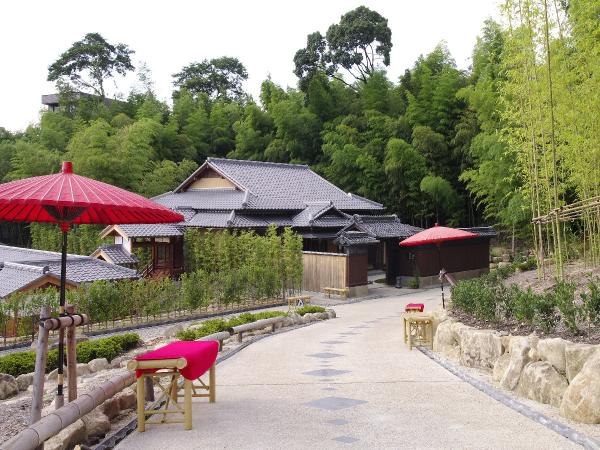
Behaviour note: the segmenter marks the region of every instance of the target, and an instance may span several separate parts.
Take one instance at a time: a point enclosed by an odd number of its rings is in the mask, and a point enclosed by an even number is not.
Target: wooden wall
[[[311,252],[303,252],[303,276],[302,289],[310,291],[321,292],[325,287],[342,288],[348,287],[347,260],[348,256],[344,254]]]

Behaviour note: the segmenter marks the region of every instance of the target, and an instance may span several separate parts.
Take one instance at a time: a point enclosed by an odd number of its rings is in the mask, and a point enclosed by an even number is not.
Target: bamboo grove
[[[571,1],[567,7],[558,0],[508,0],[503,8],[507,28],[503,59],[505,79],[501,88],[503,112],[503,136],[516,163],[516,172],[522,177],[524,196],[531,208],[533,219],[533,241],[542,274],[546,274],[548,262],[553,260],[557,277],[562,278],[564,264],[579,251],[587,262],[593,264],[600,262],[600,155],[598,122],[600,115],[600,46],[598,22],[599,2],[592,0]]]

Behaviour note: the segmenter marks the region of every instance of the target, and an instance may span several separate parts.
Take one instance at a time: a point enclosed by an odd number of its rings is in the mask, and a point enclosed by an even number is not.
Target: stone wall
[[[503,388],[514,391],[517,395],[560,408],[560,415],[578,422],[594,424],[600,424],[600,345],[578,344],[559,338],[540,339],[537,335],[523,336],[514,336],[493,330],[480,330],[465,325],[447,316],[446,312],[435,312],[434,317],[437,326],[434,335],[433,350],[459,362],[464,366],[484,369],[491,372],[493,381]]]

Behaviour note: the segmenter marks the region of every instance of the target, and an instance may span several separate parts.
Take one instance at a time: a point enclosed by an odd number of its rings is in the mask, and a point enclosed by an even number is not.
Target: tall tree
[[[183,67],[181,71],[173,75],[174,81],[174,85],[180,88],[184,88],[196,96],[203,93],[213,99],[228,100],[240,100],[244,94],[242,83],[249,77],[245,67],[237,58],[225,56],[208,60],[206,59],[201,62],[195,62]]]
[[[380,63],[388,67],[390,63],[390,54],[392,46],[390,29],[386,18],[364,6],[359,7],[344,14],[338,24],[333,24],[328,28],[325,38],[318,31],[308,35],[306,47],[297,51],[294,57],[295,68],[294,72],[300,80],[300,88],[304,90],[308,87],[308,83],[315,74],[321,71],[349,85],[337,71],[342,68],[357,81],[366,82],[377,69]]]
[[[87,33],[82,40],[76,42],[53,63],[49,66],[48,81],[55,81],[66,78],[70,80],[77,88],[90,90],[104,100],[105,96],[104,84],[106,80],[117,75],[124,75],[129,71],[133,71],[134,67],[131,61],[131,56],[134,52],[125,44],[121,43],[114,45],[109,43],[98,33]]]

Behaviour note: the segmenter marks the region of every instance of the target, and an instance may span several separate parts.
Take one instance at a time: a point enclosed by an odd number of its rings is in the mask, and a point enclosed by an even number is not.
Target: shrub
[[[260,312],[253,314],[254,318],[254,320],[260,320],[265,319],[287,315],[288,314],[282,311],[262,311],[264,312]]]
[[[554,299],[554,303],[558,308],[561,314],[562,319],[569,330],[574,333],[578,333],[577,318],[579,314],[579,309],[574,300],[574,296],[576,287],[574,284],[561,281],[556,286],[553,291]]]
[[[555,298],[552,292],[544,295],[537,295],[536,298],[535,304],[534,323],[539,326],[546,332],[552,331],[555,327],[559,320],[559,316],[556,312]]]
[[[581,315],[583,319],[587,321],[588,327],[588,334],[590,334],[591,325],[600,325],[600,286],[594,282],[591,278],[588,284],[589,293],[583,292],[580,295],[582,303]]]
[[[316,313],[325,312],[325,308],[318,306],[311,305],[307,305],[300,308],[297,308],[295,312],[300,315],[302,316],[308,313]]]
[[[452,306],[457,309],[470,314],[474,313],[475,307],[475,298],[483,287],[484,283],[482,278],[475,278],[473,279],[461,281],[451,288],[451,294]]]
[[[111,336],[106,338],[81,342],[77,344],[77,361],[81,363],[86,363],[96,358],[106,358],[110,361],[120,354],[136,347],[141,341],[138,335],[134,333],[127,333],[127,334]],[[6,373],[15,376],[35,371],[35,352],[29,351],[27,352],[16,352],[0,357],[0,373]],[[52,349],[48,354],[46,372],[50,372],[58,367],[58,353],[57,349]]]
[[[537,296],[529,287],[527,291],[524,291],[516,285],[513,284],[510,289],[511,294],[513,301],[513,312],[516,319],[520,322],[524,322],[529,324],[533,323],[536,308]]]

